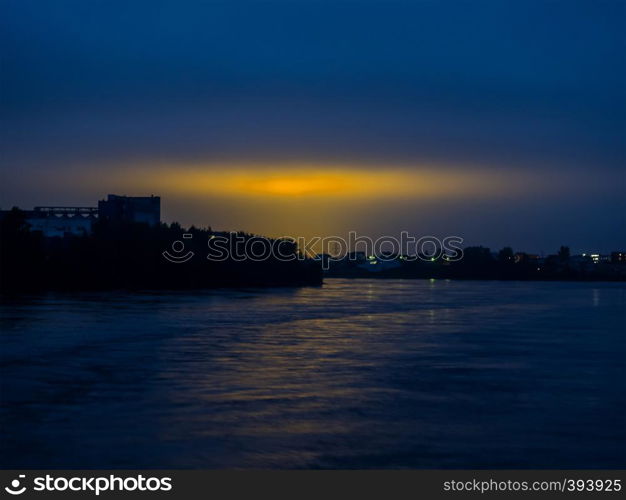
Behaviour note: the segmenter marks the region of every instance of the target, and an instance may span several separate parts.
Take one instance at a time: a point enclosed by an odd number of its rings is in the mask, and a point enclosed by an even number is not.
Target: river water
[[[571,283],[329,279],[322,287],[228,290],[181,293],[116,293],[50,294],[4,299],[0,308],[1,407],[0,411],[1,467],[6,468],[618,468],[626,467],[626,286],[618,283]]]

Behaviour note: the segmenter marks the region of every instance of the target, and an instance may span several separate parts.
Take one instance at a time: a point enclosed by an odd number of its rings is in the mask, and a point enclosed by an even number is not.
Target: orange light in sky
[[[331,167],[298,166],[273,168],[264,166],[253,168],[248,167],[211,165],[206,167],[189,166],[171,167],[140,167],[127,169],[112,176],[122,185],[138,192],[169,192],[177,195],[259,199],[338,198],[346,199],[411,198],[431,199],[435,198],[475,196],[498,196],[504,191],[509,193],[523,188],[520,179],[512,180],[510,176],[505,179],[486,171],[465,171],[449,169],[423,169]]]
[[[66,200],[68,190],[79,190],[87,200],[104,196],[108,193],[135,195],[159,194],[163,201],[163,221],[177,221],[185,225],[207,225],[224,230],[244,230],[272,236],[314,236],[346,233],[353,228],[365,233],[396,231],[439,223],[432,229],[454,227],[458,217],[450,215],[453,211],[471,211],[476,205],[484,207],[486,203],[508,203],[517,196],[534,201],[545,195],[554,196],[560,192],[571,193],[583,184],[574,176],[553,178],[538,170],[450,165],[416,165],[410,166],[296,163],[292,164],[250,164],[240,163],[170,164],[148,162],[139,164],[109,165],[87,169],[68,169],[62,176],[56,171],[40,175],[37,180],[48,192],[53,188],[59,200]],[[584,190],[589,191],[590,182],[587,178]]]

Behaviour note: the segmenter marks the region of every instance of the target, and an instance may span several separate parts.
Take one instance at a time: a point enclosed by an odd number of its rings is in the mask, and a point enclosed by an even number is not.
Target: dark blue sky
[[[333,231],[357,228],[375,234],[405,229],[418,234],[460,232],[468,241],[549,251],[556,243],[605,251],[626,245],[625,206],[626,68],[625,3],[616,1],[423,2],[297,1],[270,2],[231,0],[226,2],[144,1],[1,1],[2,171],[1,204],[90,203],[106,189],[162,189],[145,167],[160,164],[185,176],[191,167],[224,172],[224,165],[264,169],[270,164],[297,171],[300,165],[321,170],[338,165],[359,175],[384,175],[387,168],[420,171],[426,164],[442,172],[490,172],[515,184],[520,175],[539,188],[510,198],[506,194],[420,200],[377,199]],[[239,199],[204,199],[165,189],[164,215],[184,223],[232,225],[255,231],[280,231],[246,216]],[[130,172],[140,164],[143,183],[126,187],[111,180],[122,171]],[[272,218],[272,210],[289,209],[289,199],[283,200],[249,205]],[[334,208],[346,213],[345,200]],[[324,228],[311,215],[311,226]]]

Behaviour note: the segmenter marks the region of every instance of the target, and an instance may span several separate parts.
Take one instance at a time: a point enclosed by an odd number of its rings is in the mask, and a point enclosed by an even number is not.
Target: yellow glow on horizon
[[[479,214],[518,202],[535,203],[545,197],[570,197],[578,193],[606,193],[606,179],[601,176],[590,177],[586,172],[564,175],[535,168],[485,166],[465,164],[372,164],[307,162],[251,163],[228,161],[213,161],[200,163],[141,160],[132,162],[102,164],[84,168],[70,164],[63,173],[55,170],[42,171],[32,182],[42,192],[53,193],[60,204],[75,192],[85,193],[85,202],[103,197],[110,193],[133,196],[158,195],[162,197],[162,219],[167,222],[178,222],[184,225],[210,226],[220,230],[242,230],[270,236],[310,237],[347,234],[350,230],[381,235],[390,231],[428,227],[431,232],[440,224],[443,230],[459,231],[458,226],[473,213]]]
[[[253,172],[236,172],[225,176],[220,176],[220,180],[226,191],[234,193],[247,194],[255,196],[279,196],[294,197],[339,194],[348,191],[353,187],[347,177],[336,172],[325,173],[305,172],[298,173],[286,172],[267,172],[263,173]]]
[[[265,199],[335,198],[340,199],[412,198],[427,199],[452,197],[498,195],[505,191],[509,193],[521,189],[523,183],[519,178],[514,180],[509,176],[505,179],[486,171],[473,171],[445,168],[440,169],[432,168],[413,169],[364,167],[284,166],[275,167],[265,166],[247,167],[235,165],[182,166],[174,167],[139,167],[126,169],[112,176],[128,189],[146,192],[152,191],[192,196],[206,196],[236,198]]]

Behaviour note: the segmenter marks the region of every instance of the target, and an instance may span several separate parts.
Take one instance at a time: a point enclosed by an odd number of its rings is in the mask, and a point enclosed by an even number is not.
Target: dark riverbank
[[[216,233],[208,229],[190,228],[186,230],[175,224],[152,227],[145,224],[112,224],[102,221],[95,222],[93,233],[88,235],[46,238],[40,233],[30,231],[22,212],[16,211],[1,220],[0,245],[0,288],[2,292],[61,290],[176,290],[250,286],[259,287],[321,285],[323,276],[320,263],[311,259],[297,259],[297,247],[292,241],[270,239],[246,233]],[[228,252],[224,259],[207,259],[207,242],[218,234]],[[258,252],[269,245],[279,249],[282,259],[271,255],[258,259],[237,259],[252,247]]]
[[[434,258],[410,258],[406,256],[389,256],[385,259],[373,256],[356,259],[346,258],[340,260],[327,262],[325,276],[335,278],[381,279],[439,279],[472,280],[529,281],[598,281],[621,282],[626,281],[626,260],[621,260],[623,253],[616,251],[617,258],[607,261],[594,260],[592,256],[570,256],[567,247],[562,247],[558,254],[542,257],[519,253],[515,254],[511,249],[504,249],[495,254],[485,247],[470,247],[465,249],[461,259],[454,261],[446,260],[445,256]]]
[[[349,272],[332,270],[325,274],[325,278],[364,280],[441,280],[441,279],[459,281],[492,281],[561,282],[626,282],[626,276],[607,273],[588,274],[564,273],[537,275],[533,276],[520,274],[478,273],[468,273],[438,272],[428,271],[420,272],[388,271],[374,272],[362,271]]]

